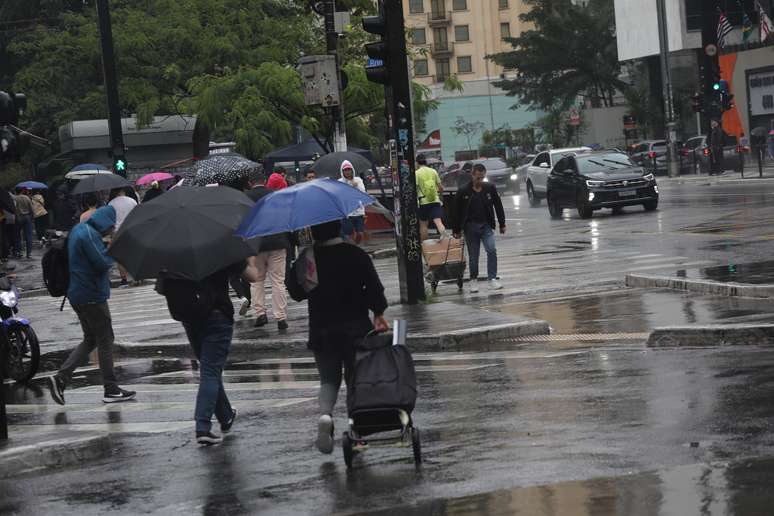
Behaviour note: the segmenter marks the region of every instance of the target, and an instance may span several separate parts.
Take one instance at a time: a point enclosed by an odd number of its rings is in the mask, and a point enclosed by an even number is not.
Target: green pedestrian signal
[[[126,162],[122,159],[117,159],[115,163],[115,167],[116,171],[125,171],[126,167]]]

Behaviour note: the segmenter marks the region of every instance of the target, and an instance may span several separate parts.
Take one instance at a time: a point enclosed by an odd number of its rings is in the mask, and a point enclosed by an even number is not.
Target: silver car
[[[527,168],[527,174],[526,185],[529,202],[532,207],[537,207],[546,196],[547,186],[547,180],[555,164],[564,156],[571,153],[582,153],[591,151],[590,147],[576,147],[574,148],[566,148],[546,150],[537,154]]]

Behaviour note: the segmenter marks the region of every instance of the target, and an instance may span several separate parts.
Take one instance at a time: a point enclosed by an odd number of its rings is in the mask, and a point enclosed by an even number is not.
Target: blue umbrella
[[[34,181],[25,181],[17,184],[15,188],[18,189],[24,188],[32,190],[48,189],[47,185],[43,183]]]
[[[291,187],[271,193],[260,200],[245,218],[237,230],[236,234],[245,238],[269,235],[298,230],[311,226],[344,218],[357,209],[375,202],[374,198],[347,184],[329,178],[325,178],[297,184]]]

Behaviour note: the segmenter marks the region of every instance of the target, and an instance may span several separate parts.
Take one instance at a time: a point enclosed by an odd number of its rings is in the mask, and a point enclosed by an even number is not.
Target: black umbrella
[[[89,177],[79,180],[78,184],[73,188],[72,194],[77,195],[92,192],[111,190],[118,188],[123,188],[131,185],[126,179],[115,174],[96,174]]]
[[[339,178],[341,175],[341,165],[345,160],[349,161],[353,166],[355,171],[355,175],[359,175],[365,173],[371,169],[372,164],[368,159],[354,152],[345,152],[336,152],[324,155],[314,163],[312,167],[317,174],[317,177],[322,177]]]
[[[140,205],[132,211],[123,223],[108,252],[137,279],[155,278],[163,270],[188,279],[198,281],[223,268],[256,254],[258,241],[251,239],[249,244],[240,237],[234,236],[234,232],[254,204],[245,194],[228,187],[214,187],[202,188],[181,186],[171,190],[162,196]]]
[[[189,178],[186,183],[193,186],[205,186],[209,184],[217,184],[239,188],[244,179],[253,171],[262,171],[261,165],[235,153],[226,153],[224,154],[215,154],[196,162],[193,167],[193,177]]]

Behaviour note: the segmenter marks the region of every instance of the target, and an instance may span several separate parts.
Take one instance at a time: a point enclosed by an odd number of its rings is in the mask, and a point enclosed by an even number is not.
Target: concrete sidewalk
[[[29,434],[20,434],[12,432],[8,441],[0,441],[0,479],[9,478],[43,469],[77,465],[86,461],[100,459],[112,456],[112,445],[109,435],[105,433],[62,431],[56,432],[33,432]]]

